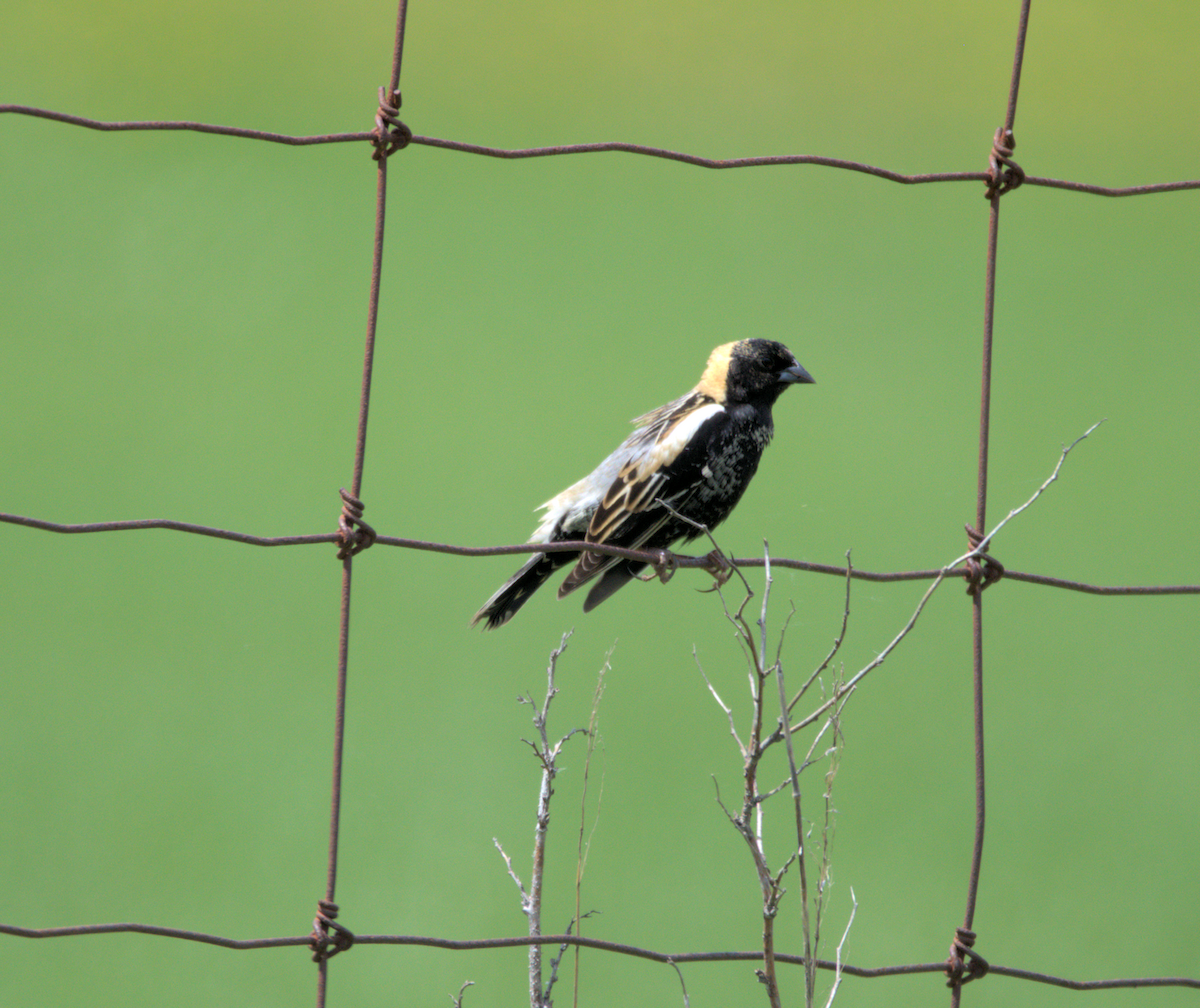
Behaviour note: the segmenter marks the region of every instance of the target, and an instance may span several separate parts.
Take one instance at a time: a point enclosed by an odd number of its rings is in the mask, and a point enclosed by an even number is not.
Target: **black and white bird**
[[[757,469],[762,453],[773,434],[772,406],[790,384],[815,382],[783,344],[765,339],[747,339],[716,347],[698,384],[689,393],[633,421],[640,426],[590,474],[539,507],[547,512],[528,542],[537,543],[578,540],[646,550],[664,549],[677,540],[693,540],[702,532],[670,512],[661,502],[692,521],[711,530],[727,517],[742,496]],[[506,623],[555,570],[570,563],[575,564],[558,590],[559,599],[597,578],[582,608],[588,612],[636,576],[646,563],[585,551],[534,554],[477,612],[471,622],[492,630]]]

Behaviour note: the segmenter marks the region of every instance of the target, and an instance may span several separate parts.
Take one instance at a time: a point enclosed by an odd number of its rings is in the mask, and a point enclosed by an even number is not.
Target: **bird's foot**
[[[653,563],[653,572],[635,575],[640,581],[647,582],[657,579],[666,584],[678,569],[675,555],[668,550],[659,550],[657,561]]]
[[[704,557],[705,562],[702,568],[711,574],[714,579],[714,584],[711,588],[700,590],[706,592],[716,591],[728,581],[734,572],[734,566],[720,550],[716,548]]]

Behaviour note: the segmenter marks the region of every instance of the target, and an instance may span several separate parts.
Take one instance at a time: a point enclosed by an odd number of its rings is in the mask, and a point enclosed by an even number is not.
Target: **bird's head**
[[[796,383],[816,383],[810,374],[800,365],[787,347],[777,341],[756,338],[737,341],[717,347],[711,354],[705,371],[697,388],[719,403],[742,402],[773,404],[780,394],[788,385]]]

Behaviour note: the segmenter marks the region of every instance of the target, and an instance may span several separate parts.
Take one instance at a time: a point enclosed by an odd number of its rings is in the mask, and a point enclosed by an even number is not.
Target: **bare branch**
[[[955,567],[969,558],[980,556],[991,541],[1008,522],[1031,506],[1057,479],[1068,454],[1100,426],[1105,421],[1101,420],[1091,426],[1081,435],[1061,450],[1060,456],[1051,474],[1023,504],[1012,510],[986,535],[982,538],[977,548],[952,562],[951,567]]]
[[[843,972],[842,957],[844,946],[848,938],[857,910],[857,902],[852,886],[850,892],[852,903],[852,909],[841,939],[836,949],[834,980],[827,999],[826,1008],[831,1008],[841,981]]]
[[[493,842],[505,862],[508,873],[517,887],[521,895],[522,912],[528,916],[528,895],[522,882],[515,872],[510,858],[497,838],[493,837]]]

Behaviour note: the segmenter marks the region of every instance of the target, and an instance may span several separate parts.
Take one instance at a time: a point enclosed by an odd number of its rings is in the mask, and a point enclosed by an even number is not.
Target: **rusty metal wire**
[[[856,161],[813,155],[770,155],[722,159],[715,159],[668,149],[623,142],[584,143],[515,149],[502,148],[413,134],[407,142],[413,146],[424,146],[503,159],[524,159],[573,154],[617,152],[647,156],[713,169],[800,165],[816,165],[852,171],[907,185],[943,182],[989,182],[990,172],[946,172],[906,174]],[[147,121],[107,122],[25,105],[0,104],[0,113],[21,114],[101,131],[190,131],[258,140],[296,146],[349,142],[373,142],[378,134],[374,131],[297,136],[242,128],[186,121]],[[1173,192],[1200,188],[1200,179],[1117,187],[1026,175],[1022,184],[1114,197]]]
[[[383,263],[383,251],[386,217],[387,173],[389,155],[407,145],[412,131],[397,118],[400,101],[399,80],[407,11],[407,0],[399,0],[389,89],[380,89],[380,106],[372,139],[375,147],[376,177],[376,197],[372,264],[351,492],[340,490],[344,505],[339,521],[340,548],[338,556],[342,563],[342,583],[339,620],[339,633],[326,890],[315,919],[311,939],[314,961],[318,965],[317,1006],[323,1008],[326,1002],[330,956],[350,948],[355,938],[350,930],[334,920],[338,913],[335,895],[338,868],[349,656],[353,556],[376,541],[376,531],[362,520],[364,506],[360,498],[364,468]]]
[[[617,142],[507,149],[416,135],[398,118],[407,3],[399,0],[390,84],[380,90],[374,131],[298,136],[188,121],[106,122],[25,105],[0,105],[0,112],[36,117],[100,131],[191,131],[299,146],[350,142],[371,143],[377,167],[375,234],[352,487],[343,491],[338,533],[268,537],[164,519],[62,524],[25,516],[0,513],[0,522],[68,534],[161,528],[260,546],[337,543],[343,568],[326,889],[309,935],[241,940],[205,933],[137,923],[101,924],[39,929],[0,924],[0,933],[32,939],[129,932],[187,940],[242,950],[308,945],[318,966],[318,1005],[325,1004],[328,959],[354,945],[413,945],[462,950],[549,944],[590,948],[667,963],[763,960],[762,951],[669,953],[569,934],[465,941],[425,936],[356,934],[337,921],[336,889],[347,688],[352,557],[373,544],[472,557],[586,549],[650,563],[664,577],[677,567],[708,569],[710,559],[574,542],[471,547],[378,535],[363,519],[361,495],[383,260],[388,158],[411,144],[502,159],[522,159],[584,153],[620,152],[648,156],[711,169],[798,165],[815,165],[857,172],[906,185],[940,182],[983,182],[990,205],[986,265],[975,526],[967,528],[971,552],[964,566],[947,569],[875,572],[773,557],[772,566],[878,582],[933,580],[952,575],[967,579],[971,595],[975,754],[975,831],[962,926],[955,928],[949,958],[943,962],[866,968],[816,959],[817,967],[863,978],[945,972],[956,1005],[964,984],[990,973],[1076,990],[1174,986],[1200,989],[1200,978],[1164,977],[1080,981],[990,963],[974,950],[977,937],[972,929],[981,872],[986,811],[985,795],[983,669],[983,589],[1001,578],[1097,595],[1155,595],[1200,594],[1200,585],[1105,586],[1010,570],[986,554],[989,543],[985,540],[995,286],[1001,197],[1025,184],[1114,197],[1200,189],[1200,179],[1115,188],[1027,175],[1014,159],[1015,119],[1031,0],[1022,0],[1005,123],[994,135],[986,171],[905,174],[859,162],[814,155],[780,155],[717,159],[661,148]],[[775,961],[803,966],[804,957],[774,953]],[[739,567],[764,566],[764,558],[734,559]]]
[[[754,962],[762,959],[762,951],[734,951],[665,953],[642,947],[571,934],[523,936],[468,940],[412,935],[360,934],[353,937],[354,945],[418,946],[463,951],[520,947],[532,945],[567,945],[600,950],[662,963]],[[206,933],[134,923],[111,923],[68,927],[36,929],[0,924],[0,934],[36,939],[123,933],[134,933],[173,938],[239,950],[312,946],[313,935],[240,940]],[[1177,977],[1127,978],[1110,980],[1080,981],[990,963],[988,973],[1076,990],[1090,990],[1147,987],[1176,987],[1200,989],[1200,978]],[[920,963],[878,967],[864,967],[817,958],[817,969],[832,971],[837,969],[855,977],[870,978],[945,972],[945,962]],[[804,957],[775,952],[775,961],[803,967]]]
[[[658,565],[666,552],[672,567],[707,570],[712,563],[708,556],[677,555],[667,551],[632,550],[608,544],[596,544],[570,540],[549,544],[522,543],[480,547],[467,546],[375,534],[373,542],[378,545],[467,557],[490,557],[529,554],[536,552],[570,552],[584,549]],[[265,547],[330,543],[343,544],[344,532],[268,537],[166,519],[145,519],[75,524],[62,524],[27,516],[0,513],[0,522],[65,534],[77,534],[131,530],[167,529]],[[1200,594],[1200,584],[1154,585],[1099,585],[1005,568],[1004,579],[1089,594],[1117,596],[1135,595],[1142,596]],[[972,571],[966,566],[948,569],[919,569],[889,572],[876,572],[794,559],[771,557],[770,566],[878,583],[932,580],[940,576],[969,577]],[[765,565],[764,557],[731,558],[732,563],[744,568],[761,568]]]

